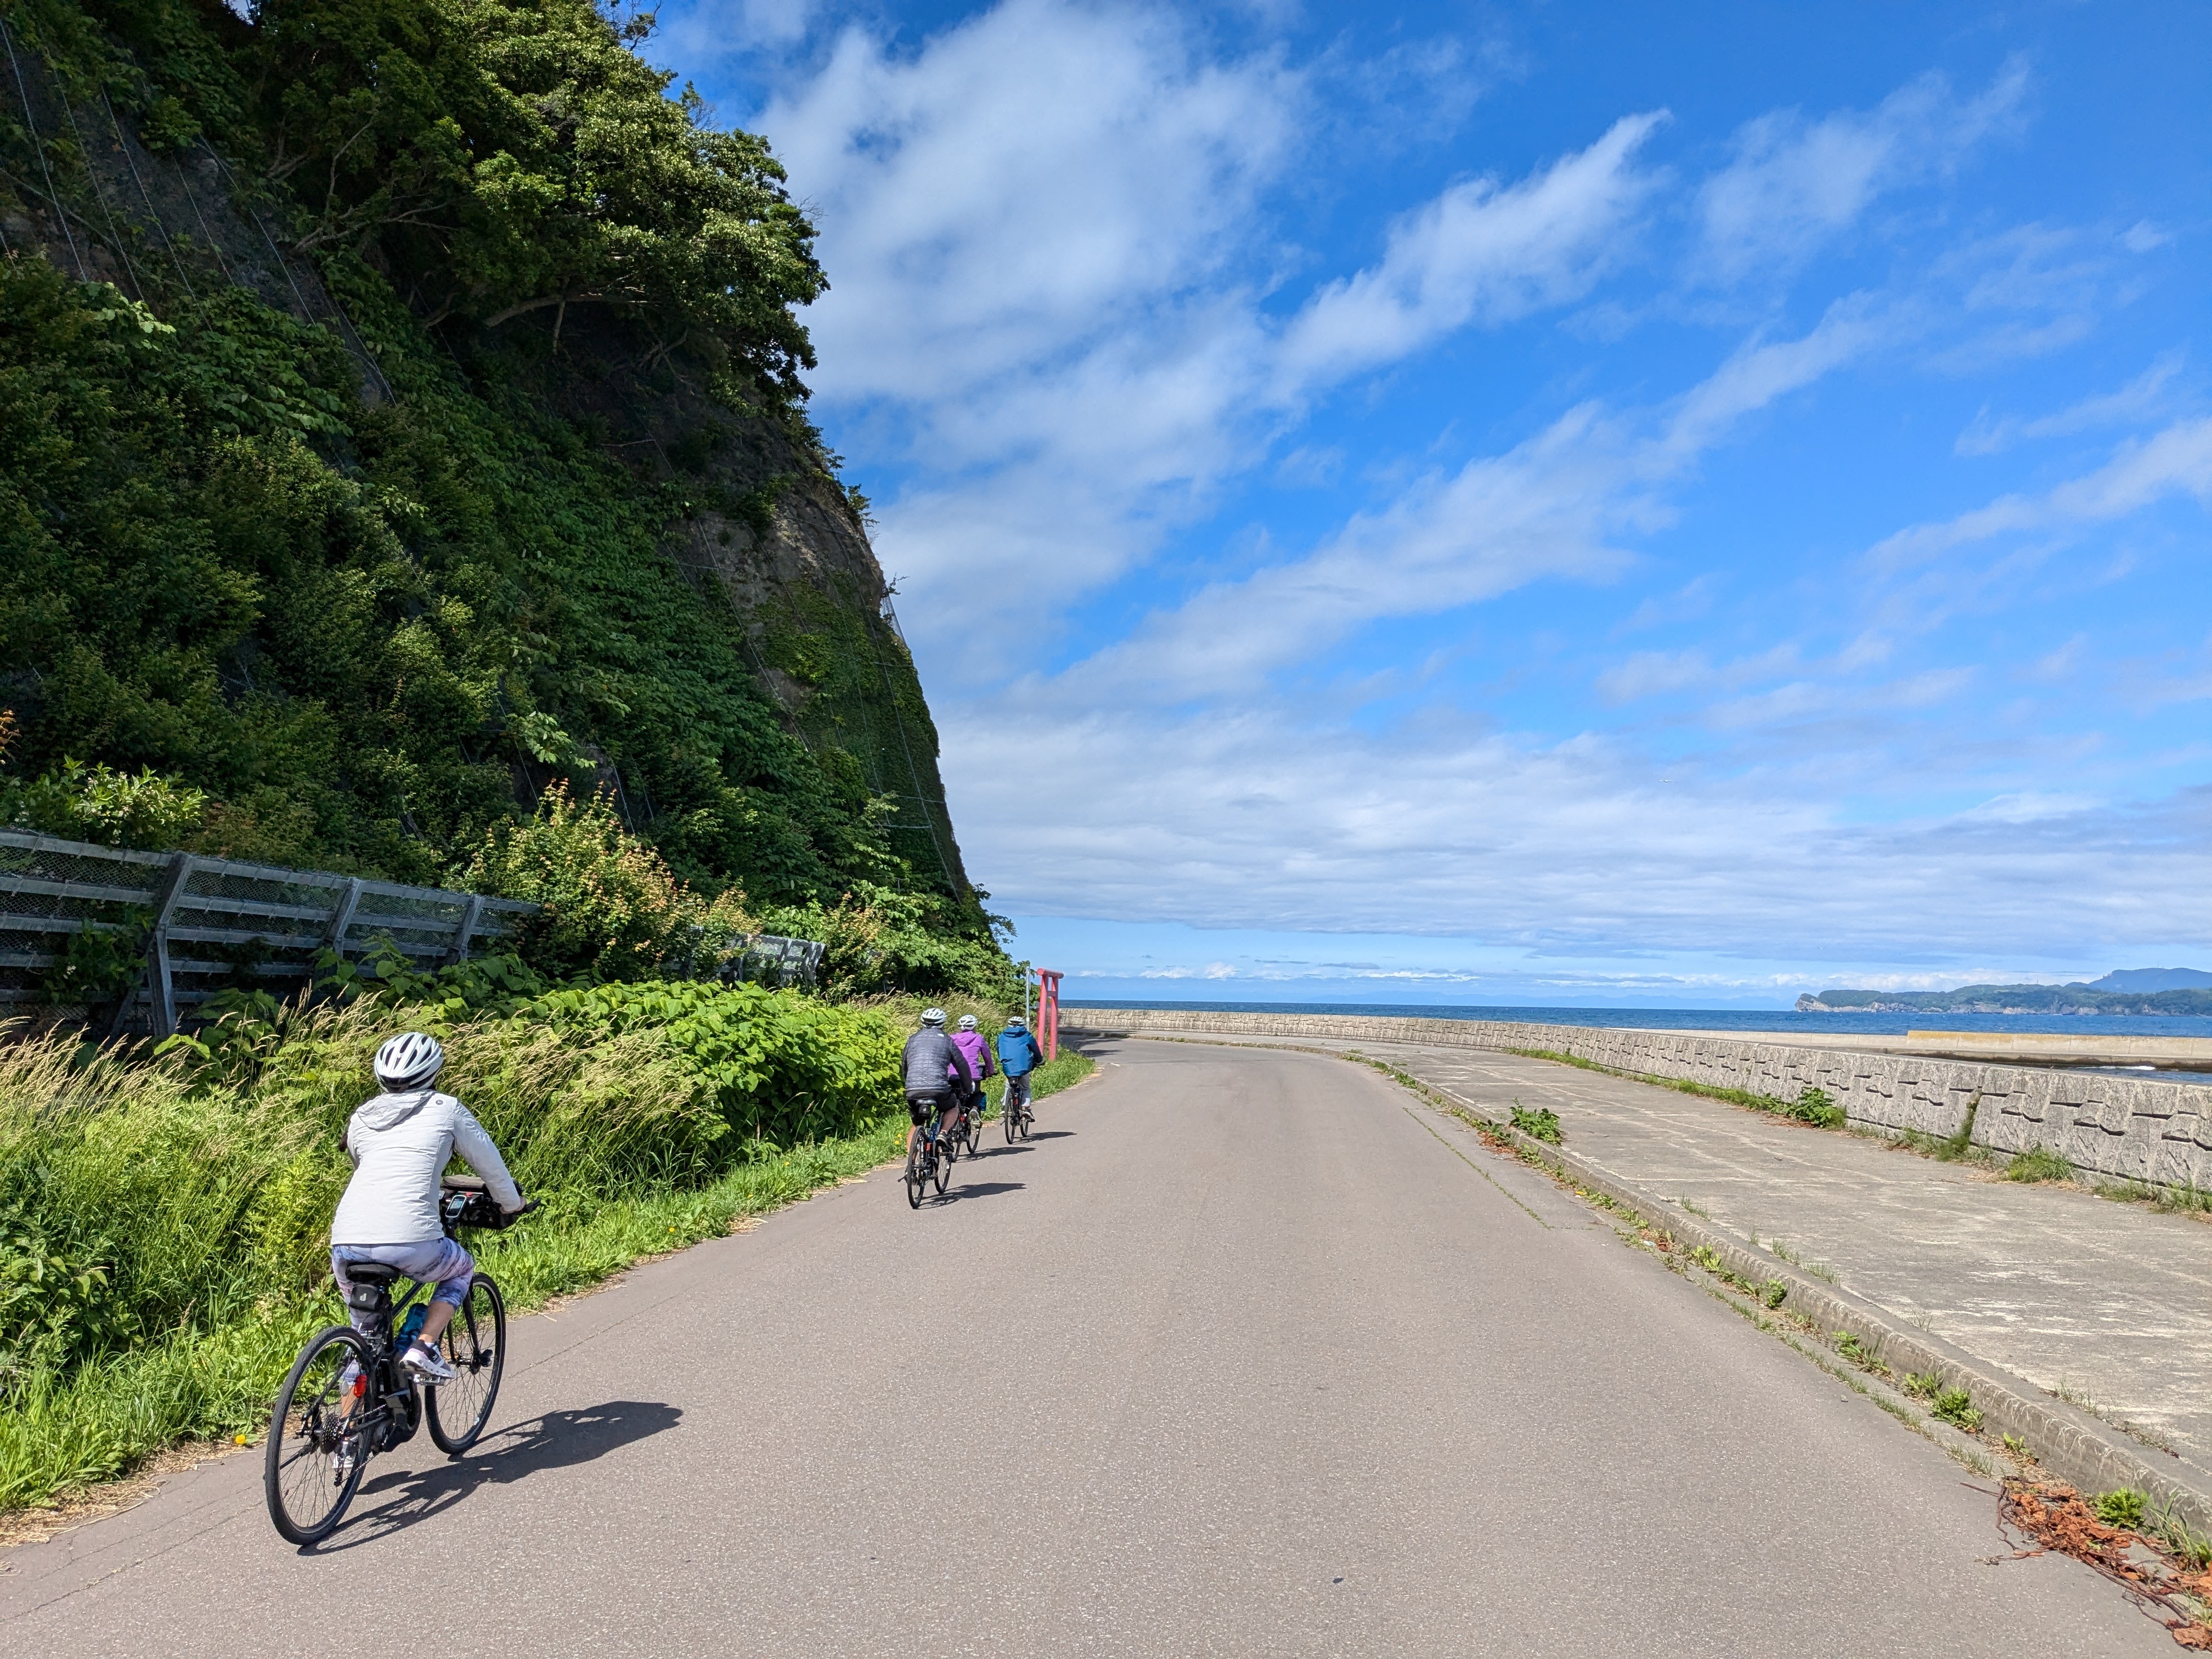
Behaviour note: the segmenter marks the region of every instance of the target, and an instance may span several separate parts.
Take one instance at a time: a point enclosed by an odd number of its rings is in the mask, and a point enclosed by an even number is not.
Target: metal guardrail
[[[737,947],[724,966],[722,978],[757,981],[778,985],[815,985],[826,948],[823,943],[780,936],[756,933],[732,942]]]
[[[102,928],[147,927],[146,966],[137,986],[114,1010],[111,1034],[137,1028],[163,1036],[175,1031],[179,1015],[216,993],[222,981],[249,969],[253,978],[277,981],[306,977],[321,950],[359,956],[381,939],[426,969],[465,960],[474,945],[506,937],[537,905],[480,895],[181,854],[144,853],[74,842],[21,831],[0,830],[0,1005],[45,1003],[40,979],[62,963],[72,933]]]

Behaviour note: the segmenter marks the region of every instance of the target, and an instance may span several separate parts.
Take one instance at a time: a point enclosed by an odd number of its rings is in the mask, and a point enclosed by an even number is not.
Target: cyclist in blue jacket
[[[1020,1018],[1012,1018],[995,1041],[1000,1069],[1006,1078],[1008,1097],[1005,1105],[1011,1106],[1017,1102],[1026,1108],[1030,1100],[1031,1074],[1042,1062],[1042,1054],[1035,1038]]]

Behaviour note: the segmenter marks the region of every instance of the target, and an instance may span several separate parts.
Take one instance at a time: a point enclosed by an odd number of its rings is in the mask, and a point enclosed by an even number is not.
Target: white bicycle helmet
[[[378,1080],[388,1089],[398,1091],[425,1087],[437,1076],[444,1062],[442,1049],[434,1038],[419,1032],[407,1032],[390,1038],[379,1048],[373,1064]]]
[[[963,1015],[958,1021],[958,1029],[963,1032],[975,1032],[977,1029],[978,1022],[973,1015]]]
[[[1018,1018],[1010,1018],[1007,1022],[1006,1029],[1011,1031],[1024,1031],[1026,1028],[1024,1021]]]
[[[942,1028],[947,1017],[943,1008],[933,1006],[925,1010],[921,1018],[921,1024],[927,1028]]]

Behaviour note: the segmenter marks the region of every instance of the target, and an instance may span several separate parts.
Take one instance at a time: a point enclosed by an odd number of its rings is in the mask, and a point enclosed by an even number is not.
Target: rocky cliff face
[[[934,727],[866,532],[865,504],[840,483],[797,391],[810,236],[755,141],[695,127],[587,0],[546,0],[489,15],[451,0],[270,0],[252,26],[194,0],[0,0],[10,62],[0,69],[0,300],[11,312],[0,356],[0,699],[20,728],[11,763],[28,774],[69,757],[179,775],[217,800],[201,850],[422,879],[444,875],[499,816],[555,781],[606,788],[685,876],[775,903],[824,902],[865,882],[930,895],[931,926],[988,942],[944,805]],[[641,170],[611,232],[614,187],[573,185],[592,160],[575,132],[594,112],[666,125],[666,154],[697,174],[663,199],[636,201]],[[340,191],[346,137],[319,137],[311,117],[354,98],[388,154]],[[401,100],[375,66],[404,50],[468,99],[502,76],[502,104],[441,108],[435,88]],[[556,85],[528,84],[514,47],[562,33],[585,70]],[[350,83],[315,43],[340,26],[384,39]],[[506,164],[568,203],[500,218]],[[303,104],[270,80],[287,63],[340,76]],[[620,264],[649,245],[659,265]]]

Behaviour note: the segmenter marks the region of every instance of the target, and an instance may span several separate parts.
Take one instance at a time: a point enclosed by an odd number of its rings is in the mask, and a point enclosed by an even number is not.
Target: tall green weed
[[[525,1229],[484,1241],[486,1262],[523,1301],[586,1284],[641,1255],[707,1236],[749,1208],[766,1207],[890,1155],[905,1118],[897,1089],[898,1031],[880,1014],[829,1006],[793,992],[684,983],[614,986],[544,994],[513,1012],[453,1019],[368,998],[290,1011],[245,1066],[228,1050],[176,1049],[152,1062],[54,1037],[0,1044],[0,1505],[36,1502],[64,1486],[110,1474],[175,1437],[250,1426],[305,1328],[337,1316],[327,1288],[328,1222],[351,1171],[341,1143],[349,1113],[376,1091],[368,1060],[381,1039],[405,1025],[435,1030],[449,1056],[439,1085],[470,1105],[542,1209]]]

